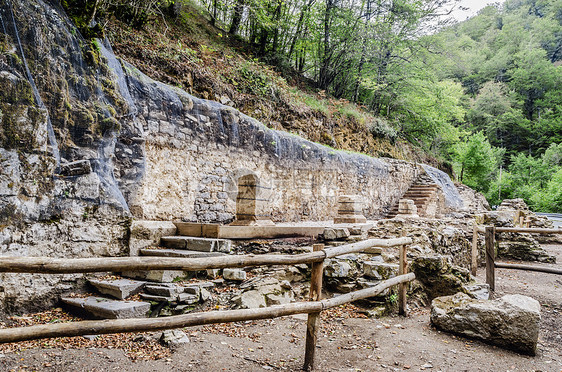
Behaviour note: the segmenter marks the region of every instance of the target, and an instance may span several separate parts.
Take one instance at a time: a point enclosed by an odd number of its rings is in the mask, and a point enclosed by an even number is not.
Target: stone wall
[[[362,196],[365,216],[372,218],[382,217],[406,190],[421,170],[415,164],[389,159],[379,159],[337,151],[290,134],[273,130],[231,108],[214,102],[199,100],[185,93],[152,81],[129,65],[126,70],[133,72],[129,77],[131,92],[141,113],[136,119],[143,128],[142,136],[145,140],[145,174],[135,197],[129,200],[129,206],[136,217],[147,219],[178,219],[207,222],[229,222],[234,218],[238,179],[246,174],[254,174],[258,180],[258,198],[264,200],[258,213],[278,221],[328,220],[337,214],[337,199],[339,195],[356,194]],[[172,107],[160,104],[163,96],[177,104]]]

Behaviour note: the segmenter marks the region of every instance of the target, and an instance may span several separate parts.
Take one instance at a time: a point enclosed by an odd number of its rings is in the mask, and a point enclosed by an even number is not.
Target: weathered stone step
[[[178,270],[141,270],[137,271],[125,271],[120,274],[125,277],[130,278],[149,281],[153,282],[166,283],[171,283],[175,280],[185,278],[189,273],[184,271]]]
[[[91,285],[95,287],[97,291],[103,294],[109,295],[120,300],[124,299],[132,295],[139,293],[143,288],[146,282],[126,279],[111,280],[107,280],[89,279],[88,281]]]
[[[225,253],[217,252],[207,252],[187,250],[177,249],[154,249],[146,248],[140,250],[140,254],[143,256],[173,257],[193,258],[208,257],[220,256],[225,255]]]
[[[93,297],[79,298],[64,297],[60,299],[62,302],[70,307],[74,310],[85,313],[94,318],[109,319],[143,318],[149,316],[150,307],[150,303],[137,301],[124,301],[114,300],[102,297]]]
[[[408,199],[414,197],[430,197],[435,193],[433,192],[413,192],[409,191],[401,198],[404,199]]]
[[[410,187],[409,190],[429,190],[433,191],[438,189],[438,186],[434,185],[414,185]]]
[[[194,251],[209,252],[222,252],[226,253],[230,252],[232,248],[232,240],[222,239],[182,236],[166,236],[161,238],[161,245],[168,248],[175,249],[186,249]]]
[[[434,184],[413,184],[415,185],[411,185],[410,188],[411,189],[419,188],[419,189],[423,188],[430,189],[437,189],[438,187],[438,185]]]

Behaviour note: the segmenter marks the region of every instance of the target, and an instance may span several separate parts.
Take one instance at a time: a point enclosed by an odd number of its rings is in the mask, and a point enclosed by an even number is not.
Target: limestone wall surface
[[[258,179],[258,199],[262,200],[258,213],[278,222],[333,219],[337,212],[338,195],[356,194],[362,197],[365,217],[381,218],[406,190],[421,170],[416,164],[390,159],[378,159],[359,154],[341,152],[303,139],[288,133],[273,130],[229,107],[213,102],[200,100],[185,93],[152,81],[129,65],[125,70],[133,72],[129,78],[131,93],[139,108],[138,125],[142,127],[142,137],[145,141],[145,173],[139,188],[128,202],[134,216],[146,219],[179,219],[204,222],[230,222],[234,218],[238,178],[251,173]],[[177,104],[174,108],[163,104],[160,97],[167,97]]]

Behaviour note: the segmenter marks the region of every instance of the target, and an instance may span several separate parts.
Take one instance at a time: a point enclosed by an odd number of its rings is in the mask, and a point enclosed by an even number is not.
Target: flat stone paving
[[[75,298],[65,297],[61,298],[62,302],[72,308],[86,313],[95,318],[110,319],[143,318],[148,317],[151,306],[149,302],[113,300],[107,298],[90,296],[92,297],[80,298]]]

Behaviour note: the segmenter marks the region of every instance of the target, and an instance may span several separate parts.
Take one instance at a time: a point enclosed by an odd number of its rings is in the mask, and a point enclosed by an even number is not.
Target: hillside
[[[338,149],[363,153],[373,156],[425,162],[432,164],[437,163],[421,149],[416,148],[398,136],[396,130],[383,119],[377,118],[360,106],[345,99],[336,99],[315,88],[313,82],[293,71],[283,74],[274,66],[266,64],[256,57],[251,46],[238,38],[229,36],[224,30],[210,24],[205,15],[191,4],[184,4],[176,17],[157,18],[145,24],[142,29],[135,29],[114,18],[106,27],[107,34],[117,55],[126,60],[154,79],[177,86],[198,97],[216,101],[233,107],[275,129],[282,130],[299,135],[307,139]]]

